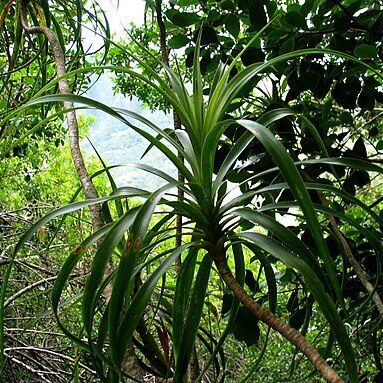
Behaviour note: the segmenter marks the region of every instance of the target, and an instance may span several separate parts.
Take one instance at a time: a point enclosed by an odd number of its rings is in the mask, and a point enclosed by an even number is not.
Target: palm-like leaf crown
[[[151,358],[158,374],[163,376],[172,375],[177,383],[184,380],[200,324],[213,261],[219,265],[232,250],[237,281],[243,286],[245,271],[244,249],[253,251],[264,270],[270,294],[269,309],[275,311],[276,304],[276,284],[270,261],[264,254],[270,254],[302,276],[329,323],[343,353],[351,382],[357,381],[354,353],[344,325],[347,315],[340,316],[336,307],[346,308],[333,263],[323,237],[323,231],[318,219],[319,214],[336,216],[340,214],[329,207],[313,205],[307,189],[327,190],[335,195],[345,195],[344,191],[322,185],[311,185],[304,182],[295,164],[282,145],[266,127],[277,120],[294,114],[288,109],[273,110],[259,117],[258,121],[240,120],[236,122],[247,128],[247,132],[238,140],[214,174],[215,155],[225,128],[234,121],[225,119],[225,112],[242,88],[259,74],[277,62],[302,55],[323,53],[338,54],[332,51],[308,50],[295,52],[275,58],[264,64],[253,64],[231,78],[231,70],[240,56],[228,67],[219,67],[209,88],[209,96],[204,95],[202,78],[199,67],[199,47],[195,51],[192,93],[188,92],[186,85],[174,72],[166,68],[170,86],[154,72],[152,81],[129,69],[115,68],[137,77],[157,89],[174,108],[182,121],[183,129],[171,135],[144,118],[126,110],[115,110],[93,100],[71,95],[44,96],[31,101],[28,105],[49,101],[70,100],[99,108],[119,119],[141,134],[166,155],[186,179],[182,184],[160,170],[142,164],[138,166],[163,178],[168,183],[152,194],[132,188],[115,188],[110,196],[92,201],[78,202],[60,209],[46,216],[27,232],[17,246],[16,252],[37,229],[56,216],[69,213],[93,203],[103,203],[109,212],[108,202],[114,201],[120,216],[84,241],[68,258],[54,286],[52,296],[53,308],[62,329],[72,340],[92,354],[94,365],[102,381],[116,382],[122,379],[121,367],[125,353],[133,339],[135,330],[150,302],[159,296],[158,306],[172,325],[174,366],[166,365],[157,357]],[[254,139],[258,139],[274,159],[275,167],[266,172],[280,172],[285,181],[244,193],[234,198],[228,198],[226,175],[231,170],[241,154]],[[61,320],[59,309],[61,296],[71,273],[89,246],[101,241],[92,261],[91,271],[82,295],[82,321],[88,338],[86,342],[67,328]],[[250,203],[252,198],[286,188],[290,189],[294,197],[287,207],[298,207],[300,219],[305,220],[315,241],[315,248],[310,249],[293,231],[280,224],[275,217],[275,211],[286,206],[277,202],[266,204],[257,210]],[[173,235],[166,225],[176,213],[186,217],[184,243],[182,247],[160,252],[154,256],[155,250]],[[164,304],[165,298],[156,292],[159,280],[165,277],[175,260],[182,255],[182,259],[171,309]],[[381,172],[378,167],[355,160],[325,158],[310,163],[327,161],[330,165],[348,166]],[[232,326],[239,308],[239,301],[234,301],[226,328],[212,353],[212,362]],[[147,195],[147,200],[137,207],[124,211],[120,198]],[[375,232],[358,227],[374,245],[376,251],[381,254],[382,246]],[[99,302],[110,279],[114,282],[110,301],[100,309]],[[118,253],[118,266],[114,272],[104,281],[105,270],[114,253]],[[167,205],[166,216],[153,226],[151,220],[159,204]],[[184,200],[178,201],[167,197],[174,187],[180,187],[185,194]],[[382,221],[366,206],[348,194],[350,200],[358,204],[380,225]],[[126,117],[133,117],[154,131],[158,138],[130,122]],[[263,230],[240,231],[240,225],[246,222]],[[342,217],[351,225],[358,226],[351,217]],[[181,152],[184,162],[174,153],[172,149]],[[260,179],[263,174],[255,174],[252,180]],[[141,281],[141,275],[146,275],[145,280]],[[148,275],[143,270],[152,270]]]

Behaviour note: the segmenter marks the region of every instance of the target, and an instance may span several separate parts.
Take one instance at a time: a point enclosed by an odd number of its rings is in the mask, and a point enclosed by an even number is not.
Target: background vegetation
[[[124,40],[109,35],[107,16],[96,1],[55,1],[0,0],[1,53],[0,132],[0,266],[2,283],[0,320],[1,380],[5,382],[112,382],[133,381],[280,382],[285,381],[382,382],[382,199],[382,110],[383,7],[380,1],[324,0],[293,1],[253,0],[211,0],[146,1],[145,25],[129,27]],[[138,189],[133,179],[118,187],[100,153],[114,143],[102,137],[92,141],[97,153],[81,166],[75,146],[78,139],[72,125],[73,101],[77,108],[97,108],[96,119],[105,119],[105,133],[112,118],[123,123],[128,133],[109,150],[136,150],[146,140],[149,153],[156,148],[156,165],[136,164],[137,168],[162,179],[161,185]],[[138,98],[148,109],[170,113],[175,126],[165,128],[144,115],[83,96],[93,80],[103,73],[113,73],[115,93]],[[82,39],[83,27],[94,29],[103,39],[103,45],[94,51]],[[90,131],[93,120],[80,114],[76,113],[81,138]],[[65,54],[64,72],[60,72],[60,62],[55,40]]]

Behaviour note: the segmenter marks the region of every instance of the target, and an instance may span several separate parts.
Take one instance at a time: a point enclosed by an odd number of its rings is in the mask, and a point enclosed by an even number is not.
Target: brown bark
[[[75,110],[69,110],[74,108],[73,102],[67,101],[63,101],[64,109],[68,110],[66,114],[70,147],[73,163],[81,184],[83,188],[86,199],[94,199],[99,197],[90,175],[87,170],[84,159],[82,155],[80,147],[79,130],[77,118]],[[53,52],[56,68],[56,74],[58,78],[62,77],[58,82],[59,93],[63,95],[71,95],[67,78],[65,76],[66,72],[65,65],[65,57],[64,52],[56,35],[50,28],[43,26],[38,26],[30,27],[27,20],[27,10],[30,0],[21,0],[21,20],[24,31],[29,34],[41,34],[45,36]],[[138,380],[143,381],[143,373],[138,362],[132,345],[127,351],[122,367],[124,372]],[[92,227],[93,233],[104,226],[104,222],[101,207],[98,203],[89,206],[92,223]],[[104,292],[105,300],[108,302],[111,296],[112,286],[108,285]],[[105,278],[111,273],[111,265],[109,265],[105,273]]]
[[[323,377],[330,383],[344,383],[344,380],[331,368],[313,345],[298,331],[282,320],[265,308],[261,306],[250,296],[246,292],[232,274],[227,264],[225,252],[222,246],[210,246],[206,246],[213,258],[218,271],[221,277],[237,299],[249,310],[249,312],[261,321],[275,330],[292,343],[301,352],[308,358],[319,373]]]
[[[75,169],[77,173],[87,199],[94,199],[98,197],[96,189],[86,168],[84,160],[80,149],[79,140],[79,130],[75,110],[70,110],[66,114],[68,129],[68,133],[70,141],[70,148]],[[24,31],[30,34],[43,34],[48,41],[52,49],[56,67],[56,71],[57,77],[65,76],[66,72],[65,67],[65,58],[63,50],[55,33],[50,28],[43,26],[39,26],[29,27],[27,19],[27,7],[30,0],[21,0],[21,20]],[[96,204],[90,206],[90,211],[93,227],[93,231],[100,229],[104,224],[100,205]],[[63,77],[58,81],[59,93],[63,95],[71,95],[67,78]],[[74,107],[73,102],[68,101],[64,101],[64,109],[70,109]]]
[[[192,383],[197,382],[197,379],[199,375],[200,370],[198,356],[197,349],[198,348],[194,347],[191,357],[188,367],[188,381]]]

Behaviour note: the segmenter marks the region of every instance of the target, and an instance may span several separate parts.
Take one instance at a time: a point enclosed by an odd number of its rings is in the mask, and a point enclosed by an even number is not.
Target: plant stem
[[[63,95],[71,95],[69,87],[68,80],[65,76],[66,72],[65,67],[65,56],[59,40],[57,36],[50,28],[43,26],[39,26],[29,27],[27,19],[27,8],[30,0],[21,0],[21,20],[24,31],[29,34],[43,34],[48,41],[52,49],[56,67],[56,73],[57,77],[63,77],[58,81],[59,93]],[[69,110],[66,114],[72,159],[77,173],[85,194],[85,199],[94,199],[99,197],[90,175],[86,169],[85,162],[80,149],[79,128],[75,110]],[[143,374],[134,351],[133,345],[126,351],[123,368],[125,372],[137,379],[143,381]],[[100,204],[94,204],[89,206],[92,223],[93,232],[97,231],[104,226],[104,221]],[[108,302],[111,296],[112,286],[108,285],[104,292],[105,299]],[[64,101],[64,109],[70,109],[74,108],[73,102],[68,101]],[[109,265],[105,273],[104,279],[111,273],[111,265]]]
[[[214,246],[209,246],[210,254],[212,254],[214,262],[221,277],[237,299],[248,309],[250,313],[261,321],[275,330],[292,343],[301,352],[307,357],[319,373],[323,377],[330,383],[344,383],[344,380],[331,368],[313,345],[298,331],[256,302],[243,288],[233,275],[227,264],[225,251],[222,244]]]
[[[57,77],[63,77],[58,81],[59,93],[62,95],[71,95],[69,87],[68,80],[65,76],[66,72],[65,67],[65,56],[59,40],[55,33],[50,28],[43,26],[39,26],[29,27],[27,19],[27,8],[30,0],[21,0],[21,20],[24,31],[29,34],[43,34],[48,41],[52,49],[56,67],[56,73]],[[82,155],[79,142],[79,129],[75,110],[71,110],[66,113],[67,124],[70,143],[70,148],[75,169],[77,173],[85,194],[86,199],[93,199],[98,198],[98,193],[86,168],[83,156]],[[95,204],[89,206],[92,221],[93,231],[97,231],[104,226],[100,204]],[[74,108],[73,102],[68,101],[64,101],[63,105],[65,109],[70,109]]]

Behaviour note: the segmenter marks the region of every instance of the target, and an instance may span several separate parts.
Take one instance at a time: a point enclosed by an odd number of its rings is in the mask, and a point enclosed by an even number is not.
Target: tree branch
[[[260,305],[250,296],[246,292],[233,275],[227,264],[225,251],[223,245],[209,246],[209,251],[213,258],[215,264],[220,275],[228,287],[233,293],[236,298],[248,309],[251,314],[275,330],[292,343],[301,352],[308,358],[319,373],[323,377],[330,383],[344,383],[344,381],[327,363],[317,350],[301,333],[279,318],[271,312]]]
[[[60,95],[71,95],[67,78],[65,76],[66,72],[65,67],[65,58],[63,50],[56,35],[50,28],[42,26],[29,27],[27,19],[27,8],[30,0],[21,0],[21,20],[23,28],[28,34],[43,34],[48,41],[52,49],[56,67],[56,71],[57,77],[62,77],[58,83]],[[79,130],[75,110],[71,110],[66,113],[71,152],[74,165],[84,191],[86,199],[94,199],[98,197],[98,193],[88,172],[80,149]],[[132,347],[127,350],[124,361],[123,370],[139,380],[143,380],[143,374],[133,349]],[[92,222],[92,227],[94,232],[102,228],[104,224],[101,207],[98,203],[89,206]],[[112,287],[110,283],[104,291],[104,295],[107,302],[109,301],[111,295]],[[73,102],[64,101],[64,109],[72,109],[74,106]],[[111,273],[111,265],[109,265],[105,273],[104,279]]]
[[[373,300],[379,313],[382,315],[383,313],[383,303],[379,295],[372,284],[369,281],[367,276],[365,272],[354,256],[347,240],[339,228],[334,216],[329,216],[329,221],[333,232],[338,239],[341,245],[347,260],[353,269],[359,280],[361,282],[368,294],[371,294]],[[329,205],[327,199],[320,190],[316,190],[316,193],[322,205],[327,207]],[[309,175],[302,171],[303,176],[307,181],[315,183],[315,180],[310,177]]]
[[[67,78],[65,77],[66,72],[65,67],[65,56],[59,40],[55,33],[50,28],[43,26],[38,26],[30,27],[27,20],[27,10],[30,0],[21,0],[21,20],[24,31],[29,34],[43,34],[48,41],[52,49],[55,63],[57,77],[65,76],[59,80],[58,85],[60,95],[71,95]],[[73,163],[84,191],[86,199],[94,199],[98,197],[98,193],[86,168],[83,156],[82,155],[79,142],[79,129],[75,110],[71,110],[66,113],[68,132]],[[97,204],[89,206],[92,221],[93,231],[96,231],[105,225],[102,216],[101,206]],[[64,101],[64,109],[72,109],[74,106],[73,102],[68,101]]]

